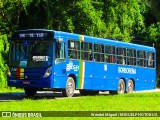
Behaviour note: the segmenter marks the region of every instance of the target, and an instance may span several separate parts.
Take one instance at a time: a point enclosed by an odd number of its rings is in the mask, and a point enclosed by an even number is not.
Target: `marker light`
[[[43,77],[43,78],[47,77],[51,74],[52,68],[53,67],[49,67],[46,71]]]

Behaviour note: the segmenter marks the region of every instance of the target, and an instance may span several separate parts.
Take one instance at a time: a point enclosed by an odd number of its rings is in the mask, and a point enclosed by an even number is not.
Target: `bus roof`
[[[98,43],[101,44],[110,45],[122,47],[137,49],[150,51],[155,52],[155,48],[153,47],[141,45],[137,44],[124,42],[116,40],[103,38],[98,38],[90,36],[84,35],[84,40],[88,42]],[[68,38],[77,40],[76,38],[80,36],[80,34],[69,33],[60,31],[53,31],[55,32],[55,36],[62,36]]]
[[[153,47],[146,46],[132,43],[128,43],[116,40],[103,38],[98,38],[90,36],[84,35],[83,36],[84,36],[84,40],[88,42],[99,43],[99,44],[110,45],[122,47],[129,48],[144,50],[155,52],[155,48]],[[25,32],[23,33],[39,32],[47,32],[54,33],[54,38],[59,37],[63,37],[76,40],[79,40],[80,35],[82,36],[81,34],[78,34],[66,32],[53,30],[39,29],[27,29],[25,30],[20,30],[16,31],[16,33],[18,32],[22,33]]]

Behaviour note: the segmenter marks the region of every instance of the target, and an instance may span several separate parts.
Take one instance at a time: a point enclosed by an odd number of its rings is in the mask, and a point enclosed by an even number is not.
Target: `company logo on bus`
[[[74,65],[73,62],[70,61],[70,63],[66,65],[66,71],[75,70],[73,71],[78,71],[79,70],[79,66],[78,65]]]
[[[118,73],[131,74],[136,74],[136,69],[132,68],[120,67],[118,67]]]

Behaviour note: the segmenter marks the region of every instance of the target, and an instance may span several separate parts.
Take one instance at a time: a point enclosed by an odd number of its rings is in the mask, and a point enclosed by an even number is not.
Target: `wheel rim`
[[[68,82],[67,84],[66,91],[68,95],[68,96],[72,96],[74,92],[74,86],[72,82]]]
[[[134,92],[133,91],[133,82],[131,81],[129,81],[128,86],[128,93]]]
[[[119,85],[118,89],[118,93],[123,94],[124,92],[124,86],[123,82],[120,82]]]

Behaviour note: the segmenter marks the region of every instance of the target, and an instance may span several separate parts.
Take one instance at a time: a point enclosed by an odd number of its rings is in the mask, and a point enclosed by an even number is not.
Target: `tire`
[[[134,90],[134,85],[133,80],[130,79],[128,82],[127,89],[127,93],[132,93]]]
[[[28,97],[34,97],[37,92],[37,89],[35,88],[24,88],[25,93],[27,96]]]
[[[75,87],[75,83],[73,78],[72,77],[68,77],[66,84],[66,88],[63,90],[62,91],[63,96],[66,97],[72,97],[74,95]]]
[[[123,79],[120,79],[118,85],[118,94],[124,94],[125,92],[125,83]]]

